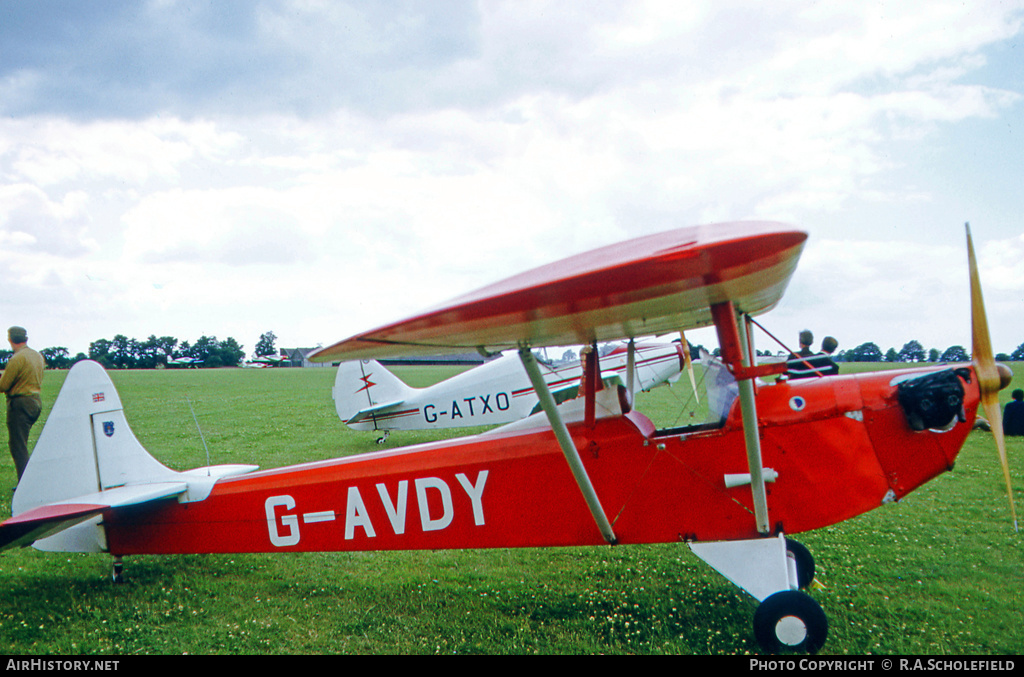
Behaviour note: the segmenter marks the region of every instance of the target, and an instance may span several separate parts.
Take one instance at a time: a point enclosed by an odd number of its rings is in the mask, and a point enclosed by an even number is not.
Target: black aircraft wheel
[[[819,605],[805,593],[797,591],[783,591],[771,595],[760,604],[755,613],[754,620],[754,628],[755,636],[764,651],[771,653],[792,652],[816,653],[824,644],[827,638],[828,626],[827,618]]]
[[[814,559],[809,550],[802,543],[786,538],[787,555],[791,556],[795,559],[798,582],[798,587],[801,589],[808,587],[814,579],[815,575],[815,564]]]

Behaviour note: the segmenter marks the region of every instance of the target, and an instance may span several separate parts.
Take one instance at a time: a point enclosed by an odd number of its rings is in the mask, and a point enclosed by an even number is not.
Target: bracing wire
[[[209,450],[202,431],[193,408],[190,398],[186,397],[188,404],[201,439],[206,453],[208,476],[210,473],[210,468],[211,463]]]

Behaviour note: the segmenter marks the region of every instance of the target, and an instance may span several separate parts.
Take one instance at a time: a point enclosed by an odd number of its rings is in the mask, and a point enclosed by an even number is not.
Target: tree
[[[884,359],[885,362],[895,363],[901,361],[898,353],[891,347],[886,353]]]
[[[99,339],[89,344],[89,359],[96,361],[105,368],[110,368],[112,365],[110,353],[111,347],[111,342],[106,339]]]
[[[210,337],[203,335],[191,347],[189,356],[201,361],[204,367],[219,367],[223,365],[219,355],[218,341],[215,336]]]
[[[929,350],[928,361],[933,363],[940,361],[940,355],[937,349],[933,348]]]
[[[132,368],[136,366],[139,349],[139,345],[137,340],[118,334],[114,338],[110,343],[109,356],[112,365],[119,368]]]
[[[223,341],[218,341],[216,337],[210,336],[202,336],[190,348],[186,342],[182,342],[182,348],[187,350],[186,355],[202,361],[202,367],[237,366],[244,357],[244,349],[235,339],[230,337]]]
[[[64,347],[49,347],[39,351],[44,358],[48,368],[63,369],[69,368],[72,363],[68,349]]]
[[[245,356],[244,348],[232,337],[220,342],[215,336],[203,336],[193,344],[170,336],[151,335],[143,342],[119,334],[112,340],[100,339],[90,343],[88,356],[80,353],[72,360],[66,348],[51,348],[52,356],[47,356],[48,364],[61,368],[84,359],[96,360],[105,368],[142,368],[149,369],[166,364],[171,358],[191,357],[210,367],[237,366]],[[0,365],[5,361],[0,352]],[[269,337],[274,339],[272,332]]]
[[[1017,347],[1010,356],[1012,361],[1024,361],[1024,343],[1023,343]]]
[[[218,353],[223,365],[228,366],[238,366],[245,356],[245,352],[242,346],[233,337],[229,337],[218,345]]]
[[[882,362],[883,354],[880,348],[874,342],[868,342],[849,350],[843,352],[844,361],[851,362]]]
[[[966,362],[970,361],[970,357],[964,347],[959,345],[948,347],[941,355],[941,361],[946,362]]]
[[[255,357],[271,356],[276,355],[275,341],[277,337],[272,331],[261,334],[255,348]]]
[[[157,338],[155,335],[150,335],[145,342],[141,343],[139,347],[139,366],[143,368],[153,368],[161,364],[166,365],[168,360],[172,358],[178,343],[177,339],[169,336],[165,336]]]
[[[921,344],[915,340],[911,340],[905,344],[899,353],[899,361],[904,362],[925,362],[926,354]]]

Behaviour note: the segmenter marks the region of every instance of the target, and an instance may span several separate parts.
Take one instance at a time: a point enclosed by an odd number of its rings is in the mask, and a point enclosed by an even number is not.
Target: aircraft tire
[[[787,590],[772,594],[760,604],[754,615],[754,633],[762,649],[768,653],[792,652],[815,653],[824,645],[828,632],[828,623],[827,618],[818,603],[804,592]]]
[[[786,538],[786,542],[787,554],[793,556],[796,564],[798,583],[798,587],[801,589],[807,588],[815,578],[815,564],[813,556],[807,548],[802,544],[794,540]]]

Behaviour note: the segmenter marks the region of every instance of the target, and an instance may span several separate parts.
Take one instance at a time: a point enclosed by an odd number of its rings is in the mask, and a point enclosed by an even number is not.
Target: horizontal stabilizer
[[[38,507],[11,518],[0,524],[0,550],[18,546],[27,546],[38,540],[57,533],[110,509],[124,507],[177,496],[185,492],[189,486],[183,482],[160,483],[122,487],[79,497],[75,499]]]
[[[377,405],[358,411],[353,417],[346,421],[346,425],[352,425],[368,418],[374,415],[383,413],[391,409],[396,408],[403,404],[404,400],[396,401]]]
[[[44,506],[10,519],[0,524],[0,551],[19,546],[27,546],[38,540],[73,526],[98,514],[106,507],[102,505],[76,504]]]

